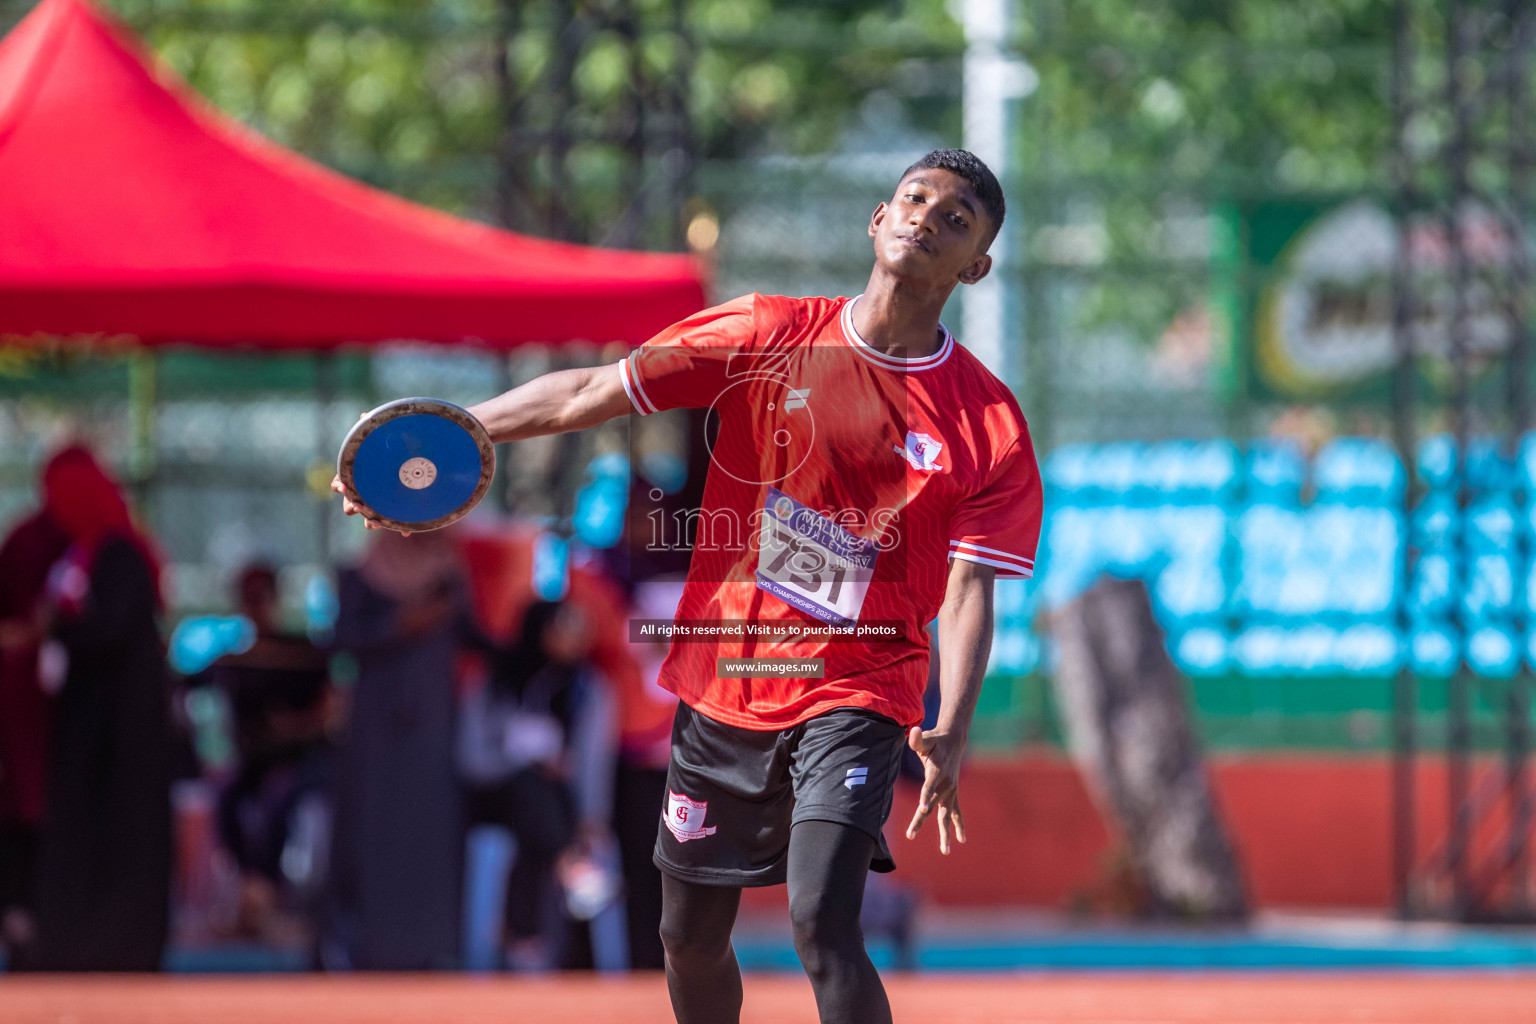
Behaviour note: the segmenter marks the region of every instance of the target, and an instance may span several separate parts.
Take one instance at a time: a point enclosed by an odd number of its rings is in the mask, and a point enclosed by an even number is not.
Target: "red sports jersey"
[[[1041,524],[1042,487],[1026,423],[1010,390],[947,333],[934,354],[910,359],[883,354],[859,337],[852,323],[854,300],[750,295],[698,313],[655,336],[620,364],[625,390],[641,415],[681,407],[715,408],[719,423],[678,620],[817,621],[848,631],[861,623],[897,622],[896,639],[861,642],[820,638],[787,641],[733,636],[706,643],[673,640],[659,682],[701,713],[730,725],[759,730],[785,729],[839,706],[871,709],[904,725],[920,724],[928,667],[927,625],[941,606],[951,557],[996,566],[998,577],[1030,577]],[[816,678],[717,678],[717,658],[824,658],[824,675]],[[676,524],[660,524],[673,535],[633,539],[633,543],[678,543]]]

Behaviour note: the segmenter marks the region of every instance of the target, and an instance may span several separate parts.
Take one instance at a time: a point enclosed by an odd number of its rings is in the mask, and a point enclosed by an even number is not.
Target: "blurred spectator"
[[[356,657],[357,673],[349,725],[338,766],[331,885],[333,915],[321,955],[327,967],[368,969],[426,969],[454,967],[458,961],[463,839],[460,791],[454,765],[455,679],[457,659],[466,647],[480,643],[469,614],[463,570],[456,548],[444,530],[406,536],[381,530],[358,568],[340,572],[335,647]]]
[[[918,966],[914,930],[917,908],[922,895],[907,882],[894,875],[870,871],[867,877],[865,897],[861,910],[861,924],[866,936],[888,936],[894,946],[894,967],[899,970],[915,970]],[[941,707],[939,642],[936,619],[925,627],[929,637],[929,671],[923,699],[924,712],[923,729],[928,730],[935,727]],[[925,777],[922,761],[910,747],[902,748],[898,777],[906,784],[920,789]],[[903,828],[905,823],[894,821],[896,827]]]
[[[333,708],[325,655],[302,633],[285,632],[280,628],[278,578],[272,567],[257,563],[243,569],[236,584],[239,609],[255,628],[255,641],[246,652],[224,656],[191,683],[216,685],[225,693],[232,716],[237,762],[235,774],[223,791],[218,804],[219,839],[241,870],[241,888],[237,928],[253,934],[263,934],[279,898],[285,892],[303,900],[316,891],[322,880],[323,849],[308,849],[284,870],[284,853],[293,839],[323,846],[323,838],[308,834],[299,822],[324,814],[332,760],[329,727]]]
[[[44,639],[44,596],[49,569],[66,551],[70,539],[45,506],[18,524],[0,545],[0,943],[13,970],[27,965],[27,949],[35,933],[35,878],[37,850],[45,803],[47,771],[47,742],[51,725],[51,698],[43,689],[39,675],[39,657]]]
[[[174,752],[165,654],[155,619],[161,605],[158,558],[148,540],[134,529],[123,494],[87,450],[77,447],[60,452],[45,469],[44,484],[48,511],[70,539],[70,548],[51,570],[48,585],[52,632],[67,655],[67,668],[55,711],[48,796],[38,863],[37,938],[31,965],[44,970],[158,970],[168,931],[172,846],[170,782]]]
[[[630,963],[634,969],[661,970],[664,966],[664,954],[659,933],[662,907],[661,876],[653,861],[658,821],[664,808],[673,721],[678,698],[658,684],[660,668],[671,643],[665,636],[630,646],[639,667],[638,674],[619,676],[627,684],[619,686],[620,740],[614,809],[614,826],[620,849],[625,884]],[[672,622],[681,595],[682,581],[653,580],[635,584],[633,618]]]
[[[561,963],[564,937],[555,884],[558,869],[568,883],[567,902],[589,917],[617,895],[617,878],[599,864],[604,845],[610,840],[615,717],[610,683],[588,660],[593,640],[585,614],[573,604],[538,600],[526,610],[518,637],[499,659],[489,684],[466,695],[460,720],[459,759],[468,797],[470,823],[507,826],[517,843],[508,889],[506,915],[509,961],[520,969],[546,969]]]

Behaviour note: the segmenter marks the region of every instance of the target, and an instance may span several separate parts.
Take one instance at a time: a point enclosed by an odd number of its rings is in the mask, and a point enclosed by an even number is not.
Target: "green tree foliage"
[[[1391,4],[1376,0],[1041,0],[1022,6],[1016,44],[1040,75],[1039,89],[1024,106],[1019,152],[1038,232],[1029,255],[1046,266],[1090,270],[1066,313],[1068,334],[1112,325],[1146,341],[1154,340],[1178,313],[1207,296],[1212,205],[1278,194],[1343,194],[1384,188],[1389,182]]]
[[[498,27],[514,7],[517,25],[508,53],[514,91],[535,91],[560,56],[561,34],[582,18],[598,22],[618,11],[612,0],[524,0],[508,7],[491,0],[105,0],[163,59],[215,105],[278,141],[349,174],[455,212],[492,219],[503,106],[498,81]],[[692,66],[690,103],[697,149],[706,158],[726,159],[757,152],[817,152],[833,142],[858,104],[874,89],[893,88],[941,97],[929,113],[959,125],[952,70],[962,39],[942,0],[682,0],[685,36],[678,36],[673,0],[637,0],[640,69],[631,69],[624,39],[609,29],[583,39],[574,67],[571,123],[578,133],[601,138],[622,114],[634,72],[654,86]],[[594,196],[595,232],[623,206],[614,154],[601,143],[576,147],[568,172]],[[28,0],[0,1],[1,25],[24,14]]]
[[[1350,191],[1382,184],[1390,123],[1387,103],[1392,5],[1376,0],[1050,0],[1024,8],[1019,43],[1042,77],[1034,115],[1047,134],[1049,151],[1025,147],[1038,168],[1047,161],[1059,173],[1142,188],[1173,185],[1253,193],[1275,191]]]
[[[1018,0],[1012,45],[1039,74],[1038,88],[1018,106],[1016,204],[1028,229],[1024,256],[1089,280],[1071,313],[1085,324],[1120,323],[1142,338],[1153,337],[1204,289],[1202,218],[1212,203],[1279,192],[1342,193],[1383,187],[1387,180],[1390,2],[1371,0]],[[610,0],[105,0],[211,102],[285,144],[352,175],[451,211],[496,219],[496,158],[504,117],[496,51],[510,10],[517,13],[508,51],[513,91],[533,95],[553,72],[572,22],[600,22],[619,8]],[[678,0],[686,32],[678,34],[673,0],[635,0],[638,68],[620,34],[606,28],[589,33],[575,50],[569,122],[581,136],[561,173],[576,184],[584,236],[596,241],[623,212],[628,184],[610,139],[622,133],[636,77],[653,87],[688,71],[695,150],[706,160],[726,162],[750,155],[819,153],[833,148],[872,94],[897,100],[909,122],[958,143],[962,34],[950,0]],[[30,0],[0,0],[0,13],[18,17]],[[536,125],[549,111],[529,108],[520,115]]]

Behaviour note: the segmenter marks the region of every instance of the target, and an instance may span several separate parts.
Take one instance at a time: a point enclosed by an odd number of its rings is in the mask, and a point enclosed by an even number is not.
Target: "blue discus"
[[[387,403],[370,412],[349,431],[338,457],[338,474],[351,500],[362,508],[364,516],[397,531],[416,532],[443,528],[463,517],[479,502],[489,488],[495,465],[494,448],[484,427],[465,410],[453,404],[429,398],[408,398]]]

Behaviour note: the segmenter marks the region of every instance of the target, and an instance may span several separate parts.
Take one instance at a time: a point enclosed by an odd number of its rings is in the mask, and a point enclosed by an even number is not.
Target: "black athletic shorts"
[[[891,719],[863,709],[839,708],[787,729],[766,731],[749,730],[720,723],[680,703],[674,721],[667,796],[653,859],[659,870],[685,881],[726,886],[766,886],[785,882],[790,834],[793,824],[811,819],[841,823],[868,833],[878,844],[870,868],[888,873],[895,867],[881,829],[890,813],[906,730]]]

